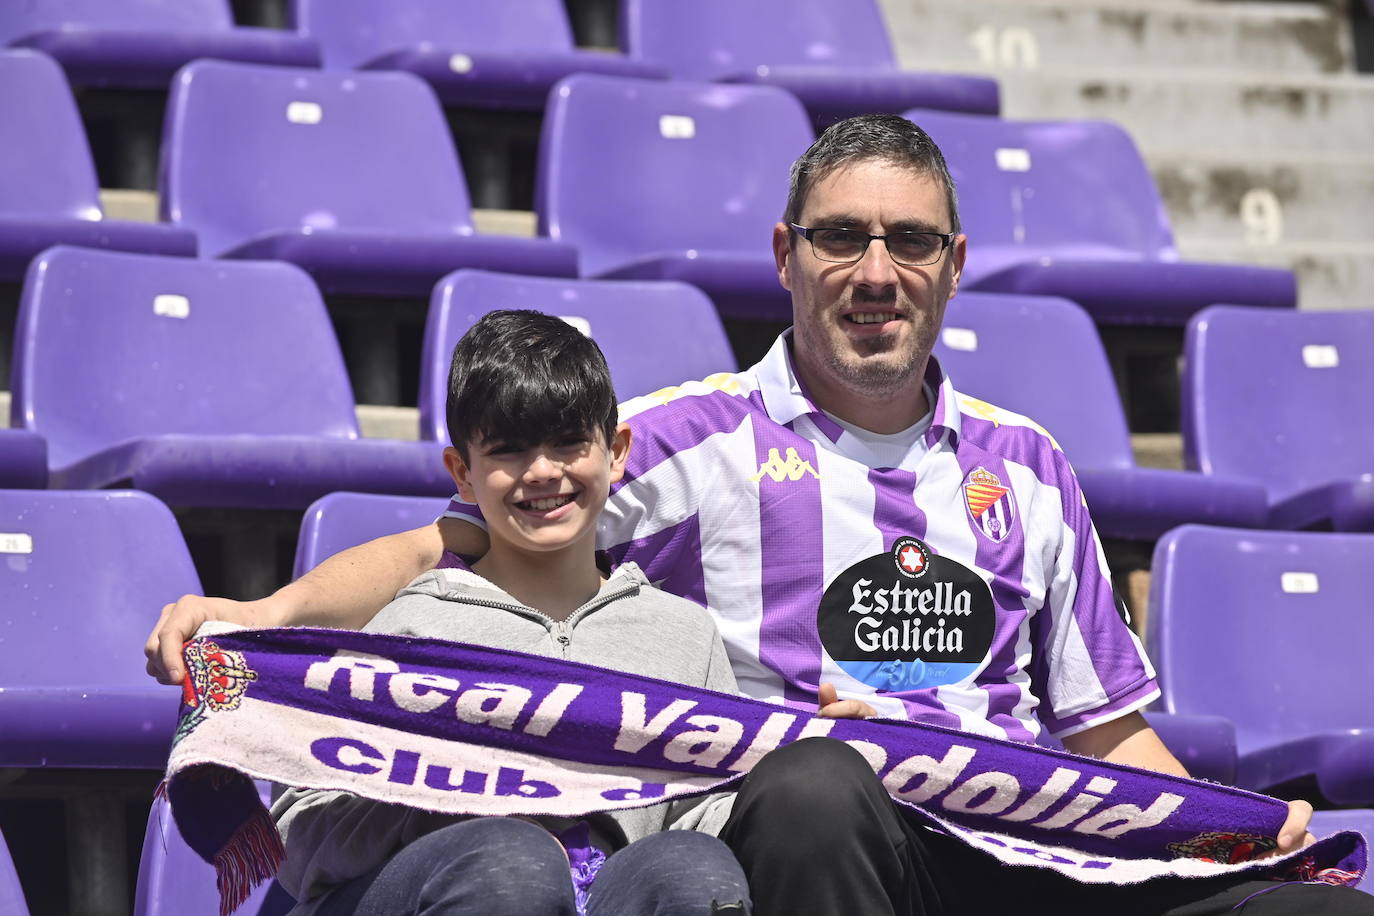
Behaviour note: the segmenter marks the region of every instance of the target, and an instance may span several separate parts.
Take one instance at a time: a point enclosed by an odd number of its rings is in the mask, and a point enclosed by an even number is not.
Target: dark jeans
[[[319,916],[380,916],[394,914],[468,914],[486,916],[571,916],[577,912],[567,858],[561,846],[547,831],[525,820],[489,817],[463,821],[430,833],[405,847],[382,866],[337,888],[323,901]],[[599,872],[588,897],[588,916],[704,916],[712,912],[712,902],[745,904],[731,912],[748,914],[749,893],[742,871],[727,847],[713,837],[688,831],[668,831],[643,838],[609,856]]]
[[[1338,914],[1374,916],[1374,897],[1349,888],[1245,879],[1157,880],[1129,886],[1083,885],[1048,869],[1013,868],[950,837],[930,831],[905,817],[859,754],[843,743],[826,737],[803,740],[769,753],[745,779],[721,836],[735,852],[747,876],[758,916],[832,916],[836,914],[943,916],[1007,912],[1104,913],[1113,916],[1200,916],[1229,913],[1239,905],[1243,916]]]

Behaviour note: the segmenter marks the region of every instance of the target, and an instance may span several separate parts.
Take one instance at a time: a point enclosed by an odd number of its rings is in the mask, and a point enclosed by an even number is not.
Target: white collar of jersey
[[[801,416],[811,416],[820,429],[834,429],[837,437],[840,429],[823,411],[814,405],[794,370],[791,354],[792,328],[780,335],[754,370],[765,409],[770,418],[781,425],[788,425]],[[924,381],[937,394],[931,425],[925,434],[930,447],[947,431],[957,443],[961,425],[955,390],[933,354],[929,357]]]

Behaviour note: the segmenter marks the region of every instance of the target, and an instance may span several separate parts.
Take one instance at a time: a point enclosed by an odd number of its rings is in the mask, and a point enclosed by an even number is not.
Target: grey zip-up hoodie
[[[560,623],[528,607],[470,570],[448,568],[429,571],[416,578],[363,629],[370,631],[452,640],[565,659],[732,693],[738,689],[719,635],[708,612],[693,603],[654,588],[634,563],[619,566],[592,599]],[[378,866],[405,845],[425,834],[462,818],[363,799],[348,793],[287,789],[272,808],[287,853],[277,878],[300,903],[291,916],[311,914],[327,891]],[[587,816],[594,843],[608,854],[644,836],[662,830],[695,808],[698,800]],[[555,834],[575,823],[571,819],[540,818]]]

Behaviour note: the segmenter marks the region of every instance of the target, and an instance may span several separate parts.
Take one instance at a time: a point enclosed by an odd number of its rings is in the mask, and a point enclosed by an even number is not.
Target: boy
[[[495,311],[480,319],[456,345],[450,370],[447,415],[451,443],[443,458],[463,498],[482,507],[490,535],[491,549],[474,565],[434,569],[418,577],[368,624],[367,630],[461,641],[568,659],[735,693],[736,684],[718,632],[702,607],[654,589],[634,563],[610,571],[595,551],[596,524],[612,484],[622,477],[631,437],[628,426],[617,424],[616,399],[604,357],[594,342],[560,319],[530,311]],[[566,819],[456,818],[362,799],[346,793],[291,789],[272,808],[288,852],[278,878],[301,902],[292,914],[414,913],[571,914],[580,908],[574,896],[596,875],[585,903],[590,914],[709,913],[715,901],[744,913],[749,895],[743,873],[727,847],[714,837],[688,830],[664,831],[683,806],[670,813],[668,805],[594,815],[575,823]]]

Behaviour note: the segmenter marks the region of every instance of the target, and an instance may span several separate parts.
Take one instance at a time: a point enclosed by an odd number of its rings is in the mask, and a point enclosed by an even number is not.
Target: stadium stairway
[[[1308,2],[1205,2],[1201,0],[967,0],[956,5],[929,0],[880,0],[902,66],[981,72],[1000,78],[1006,118],[1106,118],[1120,123],[1133,135],[1159,185],[1184,258],[1287,267],[1298,273],[1301,309],[1374,307],[1374,222],[1367,219],[1374,195],[1374,77],[1358,74],[1343,0]]]

